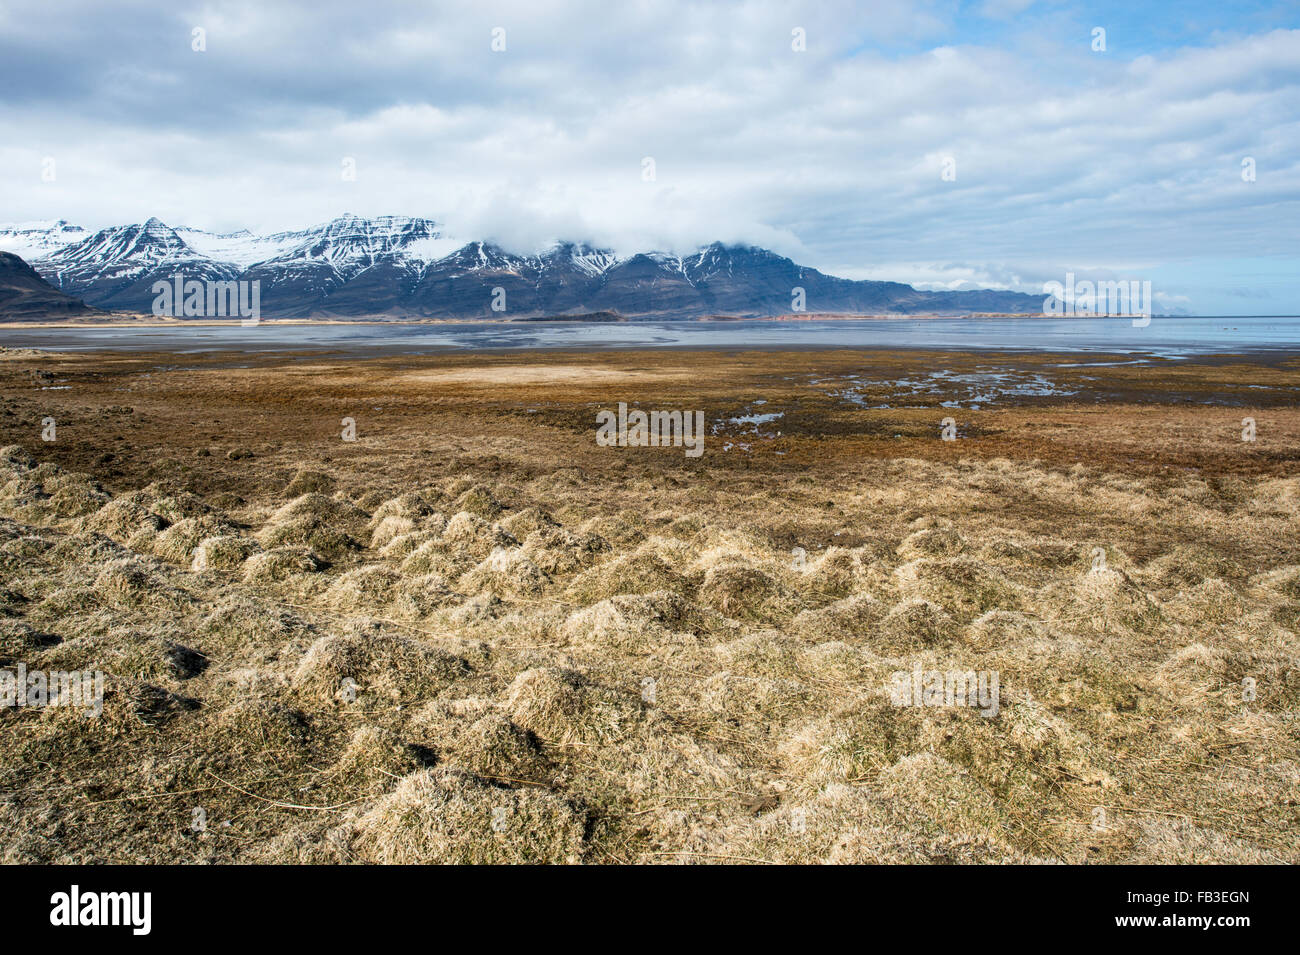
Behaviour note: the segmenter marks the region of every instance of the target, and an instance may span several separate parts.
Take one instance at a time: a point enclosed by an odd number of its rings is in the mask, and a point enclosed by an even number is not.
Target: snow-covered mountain
[[[64,292],[79,297],[100,308],[148,311],[153,300],[152,283],[178,273],[200,280],[226,280],[235,278],[241,271],[238,266],[210,258],[195,251],[172,229],[155,217],[144,223],[103,229],[77,241],[66,244],[31,263],[44,278]]]
[[[71,243],[86,237],[87,232],[79,226],[73,225],[62,219],[17,223],[0,223],[0,251],[17,255],[29,263]]]
[[[52,285],[99,308],[148,312],[153,301],[152,284],[180,273],[197,280],[260,280],[263,317],[405,317],[517,319],[609,312],[627,317],[694,318],[712,315],[766,316],[790,313],[794,288],[805,289],[805,310],[826,313],[899,312],[1040,311],[1041,297],[1001,291],[932,293],[898,283],[848,280],[828,276],[766,250],[715,243],[684,256],[655,251],[625,257],[579,242],[560,242],[533,254],[516,254],[491,243],[450,239],[432,219],[396,216],[368,218],[346,215],[308,229],[264,235],[244,231],[217,234],[187,227],[172,228],[157,219],[89,233],[64,221],[0,225],[0,251],[13,251],[29,261]],[[505,290],[504,312],[492,309],[498,287]]]

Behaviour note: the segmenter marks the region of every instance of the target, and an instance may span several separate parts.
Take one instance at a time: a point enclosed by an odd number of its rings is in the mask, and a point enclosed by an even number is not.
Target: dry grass
[[[111,423],[75,444],[45,446],[9,423],[0,455],[0,666],[106,672],[103,716],[56,708],[5,711],[0,786],[5,861],[508,862],[1299,862],[1300,800],[1300,486],[1285,442],[1245,449],[1218,434],[1241,410],[1159,403],[1164,385],[1116,367],[1105,388],[1143,388],[1145,405],[1047,404],[969,414],[972,437],[953,448],[935,438],[939,407],[879,412],[833,404],[820,387],[785,383],[832,356],[679,357],[684,372],[625,373],[625,399],[678,407],[694,398],[720,419],[759,395],[787,411],[787,442],[763,453],[721,452],[725,435],[709,435],[705,455],[595,448],[589,420],[609,381],[512,371],[504,358],[428,372],[380,362],[345,371],[329,396],[297,366],[217,370],[228,388],[165,373],[144,377],[66,359],[79,392],[42,393],[40,401],[79,401],[68,420],[115,421],[123,389],[149,414],[126,451]],[[968,706],[901,706],[889,695],[893,673],[997,671],[1001,690],[996,716]],[[1292,369],[1169,370],[1182,394],[1221,393],[1238,380],[1296,384]],[[383,406],[392,417],[365,418],[353,446],[329,436],[342,413]],[[1300,412],[1280,402],[1256,412],[1277,435],[1300,436]],[[284,431],[283,402],[328,424],[315,432]],[[39,419],[37,398],[17,390],[15,420]]]

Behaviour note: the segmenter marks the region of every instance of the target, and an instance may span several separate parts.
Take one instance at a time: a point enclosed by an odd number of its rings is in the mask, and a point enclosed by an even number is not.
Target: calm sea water
[[[369,353],[412,354],[479,349],[702,348],[771,349],[794,347],[825,347],[878,349],[946,349],[968,351],[1032,351],[1122,354],[1169,357],[1273,351],[1300,353],[1300,317],[1153,318],[1146,327],[1134,327],[1131,318],[1057,319],[1034,317],[1007,319],[906,319],[787,322],[758,320],[737,322],[539,323],[468,323],[449,325],[362,324],[299,326],[186,326],[155,328],[0,329],[0,345],[58,350],[138,350],[179,352],[289,350],[304,349],[334,353]]]

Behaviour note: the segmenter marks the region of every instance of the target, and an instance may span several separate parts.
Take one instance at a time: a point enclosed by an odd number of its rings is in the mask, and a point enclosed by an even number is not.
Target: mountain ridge
[[[578,241],[559,241],[534,254],[515,254],[492,242],[450,240],[433,219],[401,216],[364,217],[344,215],[308,229],[262,235],[249,232],[213,233],[182,226],[174,229],[154,216],[141,223],[110,227],[89,233],[64,221],[0,226],[0,250],[28,251],[32,267],[55,288],[102,309],[149,313],[153,300],[152,284],[179,274],[202,281],[260,281],[262,317],[299,319],[398,318],[505,320],[607,314],[634,319],[695,319],[718,315],[758,318],[808,311],[823,314],[959,314],[977,312],[1039,313],[1043,297],[1001,290],[927,292],[903,283],[838,278],[758,247],[715,242],[684,255],[653,250],[625,256]]]
[[[82,317],[97,314],[98,310],[87,306],[84,302],[55,288],[19,256],[0,251],[0,316],[13,319],[33,319],[47,317]]]

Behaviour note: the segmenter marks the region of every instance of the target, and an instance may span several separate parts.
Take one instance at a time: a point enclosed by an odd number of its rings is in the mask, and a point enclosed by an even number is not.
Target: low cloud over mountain
[[[1043,297],[998,290],[931,292],[890,281],[856,281],[827,275],[764,249],[716,242],[685,255],[654,251],[623,255],[575,242],[559,242],[533,254],[517,254],[489,242],[448,240],[433,220],[398,216],[363,218],[347,215],[307,230],[260,235],[244,231],[225,235],[167,225],[158,219],[88,233],[63,221],[0,227],[0,246],[23,256],[56,288],[103,309],[149,312],[154,299],[153,284],[179,275],[202,281],[260,281],[262,315],[269,318],[374,317],[517,319],[607,313],[636,318],[763,317],[802,311],[821,314],[1039,312]]]

